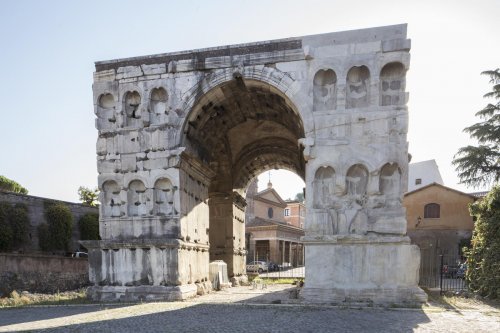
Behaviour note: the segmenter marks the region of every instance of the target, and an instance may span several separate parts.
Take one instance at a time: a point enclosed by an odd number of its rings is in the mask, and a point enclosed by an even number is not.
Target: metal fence
[[[423,249],[421,252],[421,263],[419,275],[419,285],[431,289],[436,288],[440,290],[441,294],[448,291],[457,292],[467,290],[467,285],[465,279],[465,273],[467,268],[465,262],[465,258],[459,255],[445,255],[437,254],[431,249]]]
[[[264,272],[259,274],[259,277],[263,278],[278,279],[286,278],[287,279],[289,278],[304,279],[305,275],[305,266],[300,266],[296,267],[281,267],[274,271]]]

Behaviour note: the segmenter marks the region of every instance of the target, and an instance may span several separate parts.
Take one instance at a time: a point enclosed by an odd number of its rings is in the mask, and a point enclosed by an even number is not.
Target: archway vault
[[[185,122],[183,145],[187,148],[187,153],[196,157],[208,165],[215,176],[210,179],[208,190],[210,260],[222,260],[227,263],[229,276],[236,277],[245,275],[245,226],[244,219],[245,205],[244,194],[249,183],[260,173],[269,169],[288,169],[305,179],[305,164],[301,147],[298,143],[299,139],[304,137],[304,126],[298,111],[286,96],[268,83],[256,80],[245,79],[239,75],[235,75],[232,79],[215,87],[202,96],[192,109]]]
[[[208,163],[218,177],[211,187],[210,191],[244,190],[250,181],[261,172],[270,169],[285,169],[295,172],[304,179],[305,173],[305,166],[302,150],[298,143],[299,139],[304,137],[304,126],[298,111],[285,95],[267,83],[255,80],[244,79],[240,75],[214,88],[201,97],[189,114],[184,126],[184,144],[191,153]]]

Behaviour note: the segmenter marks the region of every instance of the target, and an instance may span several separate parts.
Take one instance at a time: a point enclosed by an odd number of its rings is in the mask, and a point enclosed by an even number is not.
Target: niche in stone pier
[[[102,128],[106,128],[112,125],[116,122],[115,111],[115,102],[114,97],[111,93],[106,93],[100,95],[98,99],[98,108],[97,115],[100,120],[104,122],[100,124]]]
[[[397,163],[386,163],[382,168],[380,174],[379,188],[379,192],[385,195],[390,198],[399,197],[401,190],[401,171]]]
[[[355,196],[362,196],[366,194],[368,181],[368,170],[362,164],[357,164],[350,167],[347,173],[346,178],[346,187],[348,195]]]
[[[132,126],[139,125],[139,120],[141,117],[140,110],[141,98],[140,94],[136,91],[128,91],[124,97],[124,102],[125,124],[127,126]]]
[[[128,216],[140,216],[147,215],[147,211],[146,202],[147,201],[146,194],[146,188],[142,181],[138,180],[133,180],[129,185],[127,194],[128,210]]]
[[[353,66],[349,71],[347,75],[346,102],[346,108],[352,108],[367,107],[369,103],[370,72],[366,66]]]
[[[161,121],[161,117],[168,114],[167,109],[167,101],[168,97],[165,89],[161,87],[152,89],[151,93],[150,102],[150,122],[155,123]]]
[[[112,180],[108,181],[104,182],[103,187],[104,196],[103,201],[104,199],[103,206],[103,211],[104,217],[121,217],[121,209],[120,188],[116,182]]]
[[[320,70],[315,74],[313,82],[313,111],[320,111],[331,110],[335,109],[336,95],[336,86],[337,78],[335,72],[330,69],[325,70]]]
[[[335,186],[335,172],[333,168],[328,166],[324,166],[326,167],[321,167],[316,171],[315,176],[313,183],[314,194],[313,201],[313,208],[325,208],[330,207],[332,202],[332,198],[334,194]]]
[[[382,69],[380,76],[381,87],[380,92],[380,100],[381,106],[396,105],[401,105],[405,103],[405,70],[404,65],[398,62],[394,62],[385,65]]]
[[[154,209],[156,215],[168,216],[172,216],[177,214],[174,205],[176,187],[173,186],[169,179],[165,178],[161,178],[156,181],[154,188]]]

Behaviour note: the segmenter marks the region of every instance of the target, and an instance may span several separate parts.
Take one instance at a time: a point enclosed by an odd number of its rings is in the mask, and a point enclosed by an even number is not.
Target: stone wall
[[[2,253],[0,256],[0,296],[7,295],[13,290],[35,292],[53,293],[59,291],[72,290],[87,286],[88,284],[88,261],[84,258],[74,258],[39,255],[11,254]]]
[[[77,250],[79,247],[78,241],[80,240],[80,235],[78,225],[78,220],[84,215],[88,213],[98,213],[98,208],[86,206],[81,204],[62,201],[10,192],[0,190],[0,202],[7,202],[14,205],[17,204],[23,204],[27,206],[30,223],[29,234],[29,241],[20,249],[15,249],[24,252],[32,252],[39,251],[38,226],[46,221],[45,218],[45,208],[46,204],[51,202],[62,203],[68,206],[73,215],[73,230],[72,239],[69,246],[69,250]]]

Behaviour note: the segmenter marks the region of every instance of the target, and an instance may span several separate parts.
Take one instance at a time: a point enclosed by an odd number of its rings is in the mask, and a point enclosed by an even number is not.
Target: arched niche
[[[134,180],[130,182],[128,187],[127,198],[128,216],[132,217],[135,216],[140,216],[147,215],[146,200],[147,202],[146,193],[146,188],[143,182],[139,180]]]
[[[141,98],[140,94],[136,91],[127,91],[124,96],[124,106],[125,126],[132,126],[137,125],[137,119],[141,118],[140,110]]]
[[[177,187],[173,186],[171,182],[168,178],[160,178],[155,182],[154,189],[154,210],[156,215],[167,216],[173,216],[178,214],[175,208],[175,194]]]
[[[317,71],[314,77],[313,84],[313,111],[320,111],[331,110],[335,109],[336,95],[336,88],[337,78],[336,73],[331,69],[322,70]]]
[[[385,65],[382,69],[380,75],[380,106],[399,105],[403,105],[405,102],[405,73],[406,71],[404,65],[398,62],[393,62]]]
[[[318,169],[315,174],[313,185],[314,194],[313,199],[313,208],[325,208],[330,207],[332,202],[332,198],[334,194],[335,184],[335,170],[329,166],[325,166]]]
[[[113,180],[109,180],[103,183],[103,213],[104,217],[121,217],[121,205],[120,192],[121,190],[118,184]]]
[[[368,171],[364,165],[357,164],[350,167],[347,172],[346,179],[346,187],[348,195],[359,196],[365,195],[367,190],[368,178]]]
[[[110,109],[114,109],[115,105],[114,95],[113,97],[113,95],[109,93],[104,93],[106,94],[101,94],[98,99],[98,105],[103,109],[109,110]]]
[[[162,87],[158,87],[152,89],[150,97],[150,109],[151,123],[155,123],[161,121],[162,117],[163,116],[168,114],[167,108],[167,104],[168,96],[167,91]]]
[[[401,189],[401,171],[397,163],[386,163],[382,168],[380,173],[379,188],[379,192],[385,195],[392,196],[399,196]]]
[[[366,66],[353,66],[348,72],[347,76],[346,99],[346,108],[354,108],[367,107],[369,103],[370,72]]]

